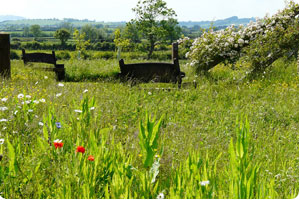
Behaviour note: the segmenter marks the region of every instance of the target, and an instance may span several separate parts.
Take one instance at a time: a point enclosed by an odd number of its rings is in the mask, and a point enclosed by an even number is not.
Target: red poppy
[[[81,146],[78,146],[76,150],[76,152],[84,153],[85,152],[85,148]]]
[[[90,161],[94,161],[94,156],[90,155],[89,157],[88,155],[88,160]]]
[[[53,143],[56,149],[58,148],[62,148],[64,143],[61,142],[61,140],[55,140],[54,143]]]

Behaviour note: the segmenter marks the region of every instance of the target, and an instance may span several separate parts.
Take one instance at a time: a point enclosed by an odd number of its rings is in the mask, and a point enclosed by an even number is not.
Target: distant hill
[[[0,22],[14,20],[22,20],[26,18],[18,16],[10,15],[0,15]]]
[[[36,24],[40,25],[43,30],[52,29],[56,29],[60,27],[65,23],[69,23],[73,25],[73,27],[79,28],[87,24],[98,27],[98,28],[106,26],[113,28],[126,25],[126,21],[116,22],[106,22],[100,21],[102,22],[91,20],[85,19],[81,20],[70,18],[65,18],[62,20],[54,18],[52,19],[27,19],[23,17],[8,15],[0,15],[0,30],[22,30],[26,26],[30,26]],[[213,26],[214,26],[220,29],[224,28],[232,24],[237,25],[243,24],[244,25],[248,24],[251,20],[255,22],[255,18],[239,18],[236,16],[228,18],[219,20],[211,21],[179,21],[179,25],[183,27],[184,26],[188,28],[193,28],[191,27],[200,28],[209,28],[213,22]]]
[[[213,23],[213,26],[220,27],[220,26],[225,27],[232,25],[232,24],[237,25],[243,24],[244,25],[248,24],[251,21],[256,21],[255,18],[239,18],[236,16],[235,16],[228,18],[219,20],[211,21],[183,21],[179,22],[180,27],[181,26],[185,26],[190,28],[191,27],[195,26],[199,26],[203,28],[209,28]]]

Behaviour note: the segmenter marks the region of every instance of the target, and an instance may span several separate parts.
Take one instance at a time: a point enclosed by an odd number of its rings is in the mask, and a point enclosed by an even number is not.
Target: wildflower
[[[38,84],[38,80],[35,84],[36,86]]]
[[[58,85],[59,87],[63,87],[65,85],[63,83],[59,83]]]
[[[55,123],[57,128],[60,129],[61,127],[61,123],[59,122],[57,122]]]
[[[148,92],[148,95],[152,95],[152,93],[150,92]]]
[[[7,122],[9,120],[2,118],[4,119],[0,119],[0,122]]]
[[[32,97],[29,95],[24,96],[28,99]]]
[[[18,111],[17,109],[14,113],[15,116],[18,112]]]
[[[0,139],[0,144],[1,146],[4,142],[4,139]]]
[[[91,107],[90,110],[94,110],[95,108],[96,107]]]
[[[161,155],[157,154],[156,153],[155,158],[160,158],[160,156]]]
[[[86,89],[82,92],[85,93],[89,91]]]
[[[205,186],[209,184],[210,183],[209,179],[208,181],[202,181],[200,182],[201,186]]]
[[[6,107],[0,107],[0,110],[3,111],[8,110],[8,108]]]
[[[78,146],[76,150],[76,152],[84,153],[85,152],[85,148],[82,146]]]
[[[9,98],[2,98],[1,101],[6,102],[8,99]]]
[[[44,100],[43,98],[39,100],[40,102],[45,103],[45,98]]]
[[[39,104],[39,101],[38,100],[34,100],[33,103],[38,104]]]
[[[94,156],[90,155],[89,157],[88,155],[88,160],[90,161],[94,161]]]
[[[48,79],[48,77],[46,76],[44,76],[44,79]]]
[[[142,154],[138,154],[139,157],[142,157]]]
[[[19,94],[17,97],[20,99],[24,97],[24,95],[23,94]]]
[[[37,123],[41,126],[45,125],[41,122]]]
[[[55,142],[53,143],[56,149],[58,148],[62,148],[63,146],[62,140],[57,139],[53,141]]]
[[[73,110],[77,113],[82,113],[82,111],[80,110]]]
[[[33,110],[31,109],[29,109],[28,112],[33,112]]]
[[[58,97],[62,95],[62,93],[58,93],[57,95],[56,93],[56,97]]]
[[[164,199],[164,195],[162,191],[160,194],[159,192],[159,196],[158,194],[157,199]]]

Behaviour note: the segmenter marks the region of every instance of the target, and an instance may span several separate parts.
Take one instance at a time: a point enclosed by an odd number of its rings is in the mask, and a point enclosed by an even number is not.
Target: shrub
[[[71,58],[71,56],[69,52],[65,51],[61,51],[56,53],[56,58],[59,60],[67,60]]]
[[[255,22],[250,22],[246,27],[240,26],[239,27],[231,26],[223,30],[215,31],[211,28],[200,37],[195,40],[187,55],[187,57],[191,59],[190,66],[194,67],[197,72],[207,71],[220,63],[234,63],[242,56],[248,53],[247,51],[243,51],[245,47],[249,47],[250,43],[256,43],[255,48],[252,48],[254,52],[250,55],[251,59],[257,56],[260,58],[259,64],[253,63],[255,68],[262,64],[267,66],[271,63],[263,61],[268,54],[278,54],[277,58],[281,56],[286,50],[284,49],[291,49],[290,44],[294,42],[298,45],[298,43],[293,40],[299,33],[298,28],[295,29],[290,27],[297,27],[299,19],[299,5],[290,0],[285,9],[270,17],[266,16],[264,19],[259,19]],[[284,37],[291,29],[295,30],[291,37]],[[282,45],[276,45],[273,43],[278,43],[278,40],[282,41]],[[261,47],[266,49],[260,52]],[[272,45],[270,49],[268,45]]]
[[[20,56],[15,52],[17,51],[12,51],[11,49],[10,54],[10,59],[13,60],[19,60],[20,58]]]
[[[105,51],[103,52],[97,52],[91,57],[94,59],[111,59],[116,58],[116,56],[114,52],[109,51]]]

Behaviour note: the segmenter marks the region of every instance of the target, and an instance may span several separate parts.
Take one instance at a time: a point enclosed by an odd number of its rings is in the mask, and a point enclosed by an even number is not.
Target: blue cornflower
[[[60,129],[61,127],[61,123],[59,122],[57,122],[55,123],[57,128]]]

